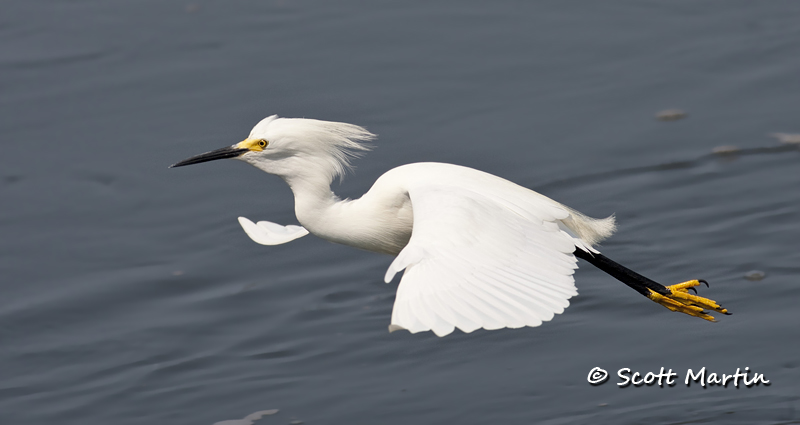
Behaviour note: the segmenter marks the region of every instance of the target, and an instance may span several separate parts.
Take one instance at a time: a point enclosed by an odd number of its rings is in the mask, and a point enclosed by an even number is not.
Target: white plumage
[[[577,295],[573,277],[578,262],[573,254],[576,248],[597,253],[592,245],[611,235],[615,228],[613,217],[600,220],[587,217],[542,195],[503,179],[471,168],[441,163],[416,163],[395,168],[382,175],[364,196],[355,200],[341,200],[330,191],[330,183],[349,168],[349,159],[368,149],[367,144],[375,135],[355,125],[306,119],[289,119],[270,116],[255,126],[248,139],[238,144],[191,158],[175,165],[185,165],[220,158],[237,158],[284,179],[294,192],[296,217],[302,226],[285,226],[263,221],[256,224],[244,218],[239,218],[244,230],[255,242],[266,245],[285,243],[310,233],[331,241],[367,250],[396,255],[385,276],[386,283],[402,270],[389,330],[406,329],[413,333],[430,330],[442,337],[457,328],[468,333],[479,328],[491,329],[537,326],[559,314],[569,305],[568,298]]]

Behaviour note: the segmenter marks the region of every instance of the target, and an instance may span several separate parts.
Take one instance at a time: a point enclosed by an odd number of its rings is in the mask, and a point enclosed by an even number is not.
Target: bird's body
[[[411,193],[423,193],[436,190],[451,194],[463,188],[469,188],[469,193],[461,198],[461,202],[471,202],[478,210],[472,210],[475,223],[457,223],[463,225],[465,231],[475,231],[487,223],[480,221],[479,208],[498,202],[512,202],[533,209],[533,205],[542,205],[536,208],[552,208],[569,212],[568,208],[538,193],[496,176],[467,167],[441,163],[415,163],[397,167],[383,174],[361,198],[353,200],[341,200],[329,189],[330,181],[318,187],[292,187],[295,197],[295,212],[299,222],[312,234],[327,240],[375,252],[396,255],[405,247],[411,237],[414,221]],[[590,219],[574,211],[558,222],[576,234],[583,232],[589,241],[596,242],[610,235],[614,228],[613,218],[602,220]],[[441,209],[434,214],[452,214],[445,205],[436,205]],[[583,248],[592,245],[583,240],[574,240]],[[584,225],[580,227],[572,225],[578,220]],[[462,205],[450,205],[458,208]]]
[[[615,226],[613,217],[598,220],[588,217],[542,195],[497,176],[466,167],[439,163],[414,163],[394,168],[381,176],[367,193],[357,200],[340,200],[330,189],[331,182],[349,167],[349,159],[365,149],[374,135],[355,125],[305,119],[289,119],[272,116],[261,121],[244,142],[174,164],[179,166],[223,158],[238,158],[285,180],[294,194],[296,216],[302,227],[239,219],[249,237],[261,244],[274,245],[287,242],[310,233],[329,241],[396,256],[384,278],[388,283],[398,271],[405,270],[397,292],[390,330],[407,329],[412,332],[432,330],[441,337],[458,327],[467,333],[479,328],[538,326],[569,306],[568,299],[577,294],[572,274],[577,267],[577,256],[586,259],[667,308],[712,320],[701,307],[727,312],[712,301],[686,293],[697,281],[666,288],[608,260],[592,246],[613,233]]]

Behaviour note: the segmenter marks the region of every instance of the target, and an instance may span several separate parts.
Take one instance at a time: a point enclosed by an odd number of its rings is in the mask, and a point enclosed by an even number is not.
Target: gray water
[[[770,137],[769,133],[800,133],[800,3],[791,1],[435,2],[210,1],[4,1],[0,18],[0,271],[0,424],[211,424],[277,408],[255,424],[553,424],[800,423],[800,150]],[[310,236],[282,246],[266,247],[251,242],[236,222],[237,216],[295,224],[292,194],[281,180],[233,160],[169,170],[169,163],[242,140],[259,119],[274,114],[357,123],[380,135],[375,148],[335,190],[342,196],[358,197],[387,169],[414,161],[440,161],[470,166],[505,177],[596,217],[616,213],[620,231],[601,248],[606,255],[666,285],[702,277],[712,284],[700,291],[733,311],[715,324],[664,310],[584,262],[575,276],[580,293],[564,314],[538,328],[455,333],[447,337],[387,331],[396,284],[381,283],[391,258],[329,243]],[[683,385],[687,369],[729,374],[748,367],[771,383],[751,387]],[[675,386],[617,387],[616,370],[626,367],[642,373],[672,369],[680,375]],[[689,116],[671,123],[654,119],[656,113],[667,108],[682,108]],[[590,386],[586,376],[596,366],[612,374],[604,385]],[[726,144],[741,149],[738,154],[712,154]],[[762,281],[744,279],[751,269],[766,273]]]

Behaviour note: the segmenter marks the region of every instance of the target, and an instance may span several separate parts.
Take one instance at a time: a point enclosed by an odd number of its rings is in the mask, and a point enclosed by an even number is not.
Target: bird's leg
[[[593,254],[576,248],[575,256],[585,260],[624,283],[646,297],[672,311],[679,312],[710,321],[716,321],[706,310],[712,310],[724,314],[729,315],[728,311],[720,306],[713,300],[688,293],[689,289],[697,293],[695,287],[701,283],[709,284],[702,280],[693,280],[669,286],[664,286],[641,275],[609,259],[601,254]]]

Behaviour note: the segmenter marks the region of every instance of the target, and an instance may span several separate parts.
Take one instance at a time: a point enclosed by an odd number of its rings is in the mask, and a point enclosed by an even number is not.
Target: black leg
[[[715,301],[687,293],[690,290],[695,291],[694,287],[706,282],[702,280],[692,280],[666,287],[639,274],[619,264],[600,254],[594,254],[578,248],[574,252],[575,256],[588,262],[655,302],[670,310],[683,313],[711,321],[716,321],[703,309],[708,309],[725,314],[730,314],[727,310],[718,305]]]
[[[648,288],[662,295],[669,295],[671,292],[666,287],[623,266],[613,261],[601,254],[595,254],[587,252],[577,247],[574,253],[575,256],[588,262],[645,296],[649,297],[650,293]]]

